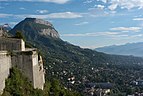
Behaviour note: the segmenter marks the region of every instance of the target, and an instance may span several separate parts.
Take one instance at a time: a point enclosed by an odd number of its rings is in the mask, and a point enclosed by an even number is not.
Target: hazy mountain
[[[1,25],[3,26],[4,30],[9,31],[12,29],[9,24],[3,24],[5,25]]]
[[[128,82],[137,77],[131,78],[127,76],[131,76],[127,74],[129,74],[134,73],[133,69],[140,68],[142,68],[143,62],[143,58],[141,58],[130,56],[126,56],[110,55],[88,49],[84,49],[77,46],[71,44],[60,39],[58,33],[53,26],[48,22],[40,19],[32,18],[26,18],[26,19],[17,24],[10,32],[10,33],[14,35],[17,31],[21,31],[24,36],[25,37],[27,42],[38,48],[44,56],[46,73],[47,79],[54,78],[52,77],[57,78],[61,80],[64,85],[68,88],[76,89],[77,90],[83,92],[85,82],[105,82],[109,81],[118,84],[118,80],[121,79],[121,80],[125,80],[125,78],[123,79],[120,74],[124,72],[127,73],[123,76],[127,77]],[[126,68],[128,68],[131,67],[131,69],[127,71],[120,71]],[[45,29],[49,31],[42,31]],[[75,78],[71,80],[70,79],[70,78]],[[127,85],[123,85],[124,87]],[[106,74],[109,73],[111,74]],[[137,76],[139,75],[134,75]]]
[[[109,54],[124,55],[128,55],[139,56],[143,57],[143,42],[138,42],[140,43],[128,43],[124,45],[116,45],[103,47],[97,48],[94,50],[101,52],[108,53]]]
[[[9,36],[8,31],[12,30],[11,29],[11,27],[7,24],[3,24],[5,25],[0,25],[0,36],[8,37]]]

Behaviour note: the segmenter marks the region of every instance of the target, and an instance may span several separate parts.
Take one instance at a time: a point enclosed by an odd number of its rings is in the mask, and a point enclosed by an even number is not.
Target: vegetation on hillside
[[[3,92],[2,96],[82,96],[76,92],[67,90],[66,88],[62,86],[58,80],[54,79],[51,80],[51,83],[50,81],[46,81],[44,89],[45,90],[35,89],[33,87],[26,77],[24,76],[23,75],[18,68],[12,68],[10,71],[10,75],[8,79],[6,81],[6,88],[5,86],[4,93]]]

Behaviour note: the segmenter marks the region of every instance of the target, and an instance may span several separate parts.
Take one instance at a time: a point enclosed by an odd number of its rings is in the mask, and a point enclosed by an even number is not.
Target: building
[[[110,93],[113,86],[111,83],[89,83],[85,85],[87,86],[86,87],[84,91],[86,95],[87,93],[87,96],[108,96],[106,95]]]
[[[34,88],[43,89],[44,87],[45,79],[43,65],[42,57],[38,54],[37,49],[33,48],[25,48],[25,42],[21,39],[12,38],[0,37],[0,93],[2,93],[4,88],[5,88],[5,79],[8,78],[9,74],[9,72],[10,68],[15,67],[15,66],[19,68],[22,72],[29,80],[32,84]]]

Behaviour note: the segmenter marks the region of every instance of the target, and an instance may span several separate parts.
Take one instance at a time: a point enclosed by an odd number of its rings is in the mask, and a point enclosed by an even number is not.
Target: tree
[[[22,39],[25,41],[25,39],[21,31],[16,31],[15,38]]]

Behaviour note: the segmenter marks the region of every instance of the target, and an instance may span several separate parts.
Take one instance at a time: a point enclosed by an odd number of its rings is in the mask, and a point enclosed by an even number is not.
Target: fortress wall
[[[34,88],[43,89],[44,87],[45,79],[44,74],[43,63],[42,58],[40,55],[38,59],[38,55],[37,54],[33,54],[32,58],[33,56],[33,76],[34,84]]]
[[[37,51],[23,51],[21,52],[17,52],[15,56],[14,54],[12,57],[12,64],[13,66],[17,66],[22,71],[27,78],[28,76],[28,78],[32,83],[34,87],[34,88],[43,89],[45,81],[43,67],[43,63],[41,67],[39,66],[38,55]]]
[[[16,50],[23,51],[25,50],[25,43],[22,39],[8,38],[4,38],[0,37],[0,51],[7,51],[5,50],[10,51]]]
[[[3,90],[5,87],[5,79],[7,79],[9,75],[9,70],[11,67],[11,59],[10,55],[7,54],[7,51],[0,51],[0,94],[2,94]]]
[[[13,53],[15,54],[11,57],[12,63],[13,68],[14,66],[18,67],[21,71],[29,80],[30,81],[32,82],[33,81],[33,77],[32,64],[32,55],[29,55],[33,53],[31,53],[28,51],[29,52],[25,51],[27,52],[19,52]]]
[[[3,34],[3,30],[1,25],[0,27],[0,36],[4,35]]]
[[[5,87],[5,79],[8,78],[9,74],[9,71],[11,67],[13,67],[17,66],[21,71],[29,80],[33,85],[34,88],[43,89],[45,81],[44,72],[43,66],[42,57],[38,56],[37,50],[35,48],[25,49],[25,43],[22,39],[8,38],[2,38],[1,36],[0,41],[0,93],[2,92]],[[3,50],[8,50],[6,51],[1,51]]]

